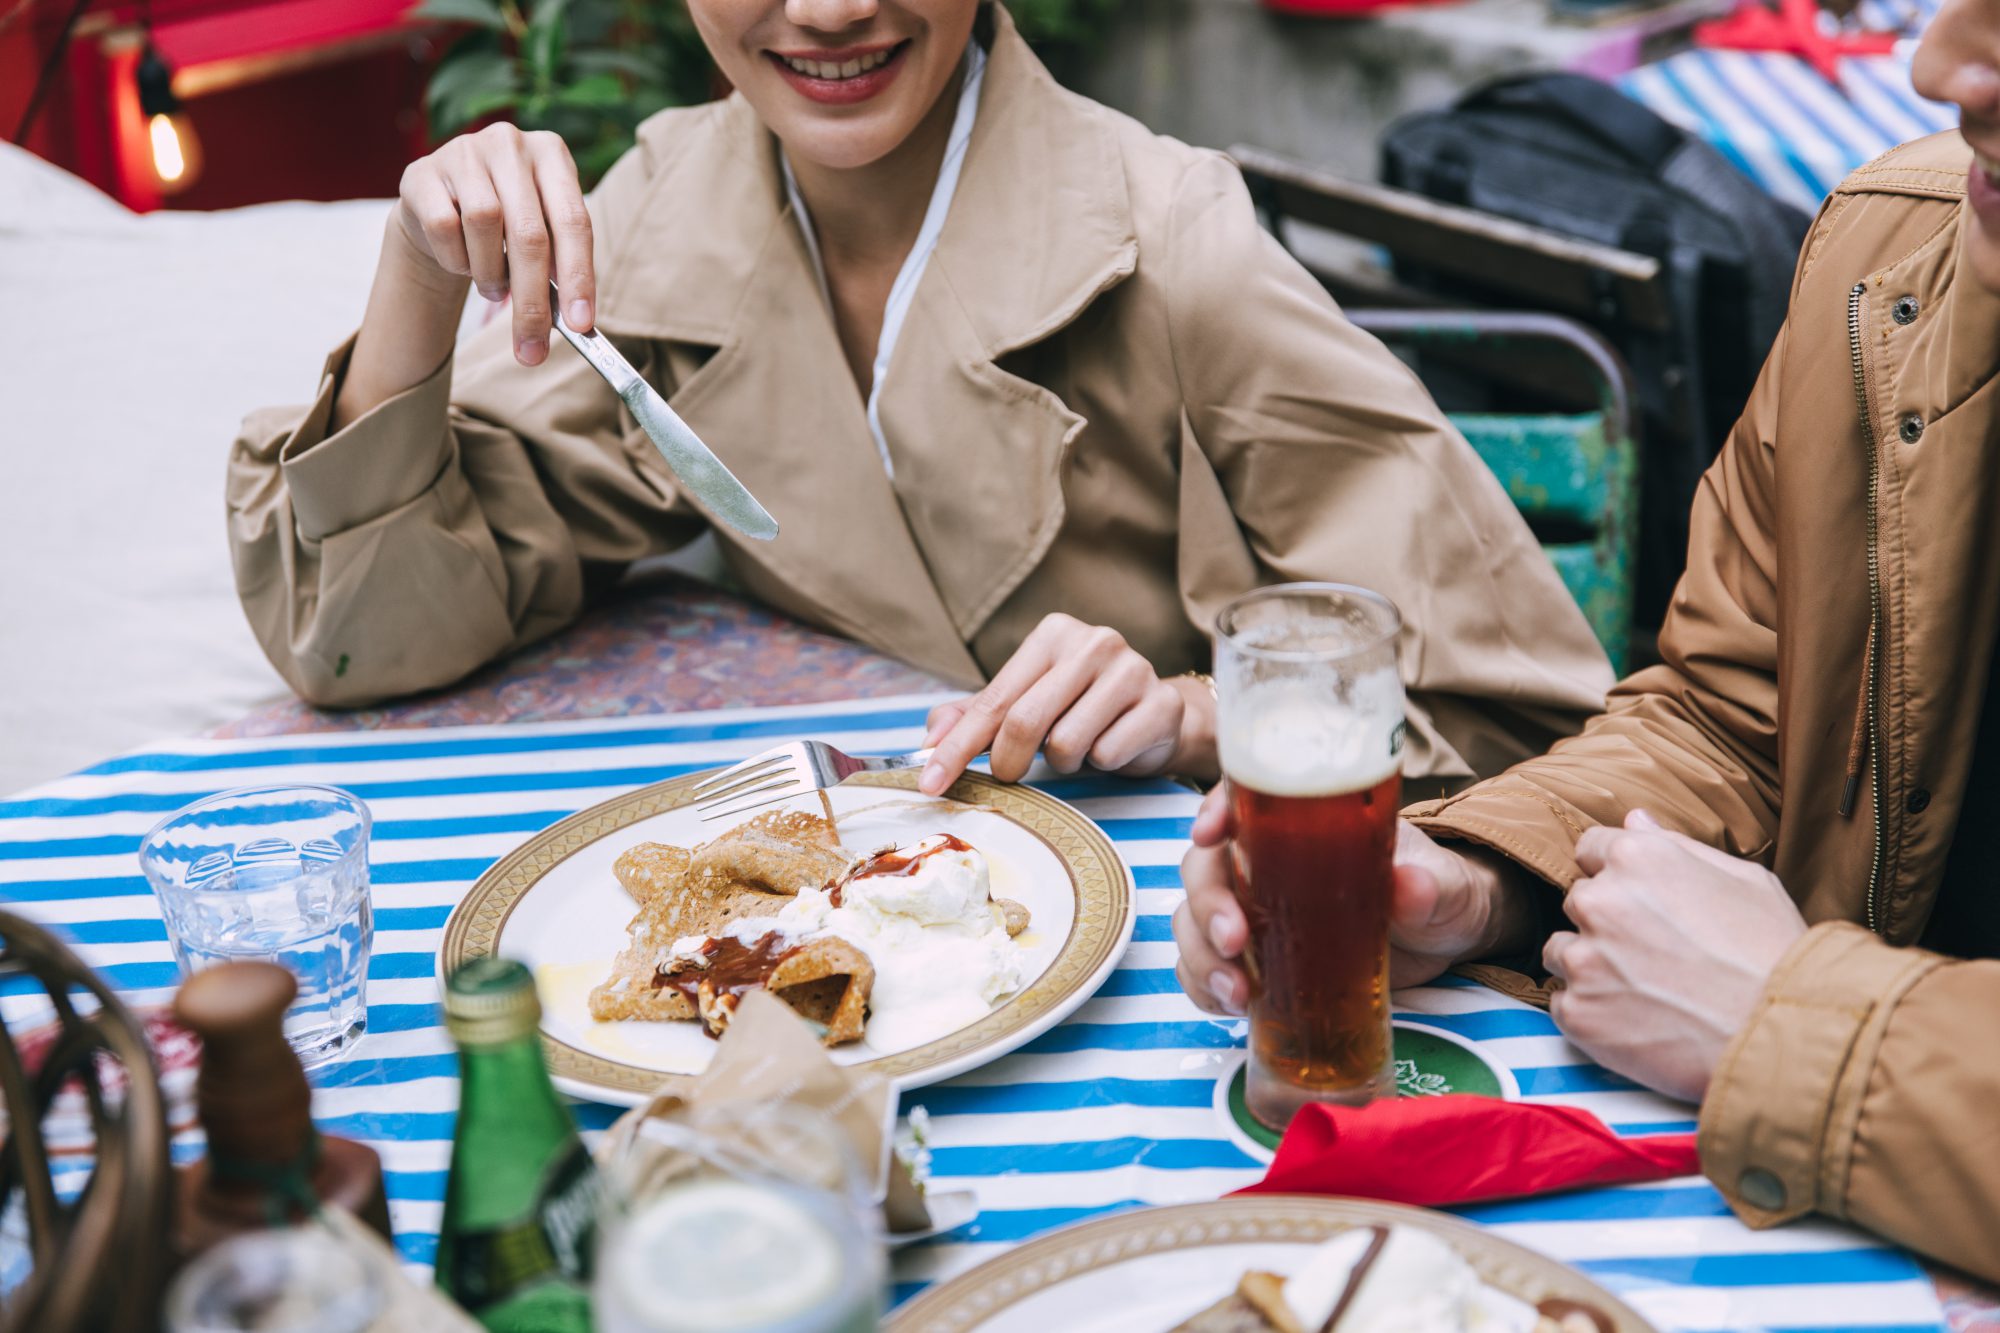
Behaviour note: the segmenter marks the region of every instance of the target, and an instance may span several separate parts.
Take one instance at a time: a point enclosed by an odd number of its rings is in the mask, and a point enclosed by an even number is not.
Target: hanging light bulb
[[[181,104],[172,89],[172,71],[149,41],[142,52],[136,73],[141,113],[146,119],[152,165],[163,193],[175,193],[191,185],[199,171],[199,147]]]

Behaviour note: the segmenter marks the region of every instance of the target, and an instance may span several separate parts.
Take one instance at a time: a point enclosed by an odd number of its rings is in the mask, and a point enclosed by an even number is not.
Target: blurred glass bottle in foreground
[[[592,1326],[588,1296],[598,1188],[597,1171],[544,1067],[537,1034],[541,1010],[531,975],[520,962],[488,957],[468,962],[448,978],[444,1004],[447,1028],[461,1050],[461,1098],[436,1261],[437,1284],[495,1333],[588,1333]]]
[[[177,1192],[174,1262],[184,1263],[234,1235],[303,1222],[326,1204],[347,1210],[387,1240],[392,1236],[379,1156],[366,1145],[318,1132],[311,1117],[312,1091],[284,1029],[287,1012],[299,989],[293,974],[272,962],[246,961],[221,964],[195,973],[183,983],[172,1004],[175,1020],[201,1038],[204,1053],[196,1084],[197,1111],[208,1141],[206,1157],[180,1169]]]

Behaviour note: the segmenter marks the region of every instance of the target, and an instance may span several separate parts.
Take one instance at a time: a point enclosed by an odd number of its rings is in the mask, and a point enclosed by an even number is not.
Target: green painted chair
[[[1489,352],[1531,344],[1555,344],[1574,350],[1593,370],[1600,396],[1599,410],[1573,413],[1452,413],[1449,417],[1494,473],[1534,531],[1620,675],[1630,659],[1638,522],[1638,463],[1626,373],[1607,343],[1587,327],[1557,316],[1508,312],[1351,310],[1353,321],[1390,344],[1422,349],[1475,342]]]
[[[1350,180],[1249,147],[1231,149],[1268,228],[1343,304],[1353,322],[1409,353],[1420,375],[1450,411],[1459,390],[1478,386],[1469,400],[1509,404],[1500,412],[1452,412],[1452,419],[1520,508],[1621,675],[1631,661],[1638,546],[1639,464],[1630,376],[1617,353],[1592,322],[1652,327],[1670,314],[1659,260],[1545,231],[1378,185]],[[1446,273],[1491,295],[1492,309],[1436,309],[1438,299],[1399,280],[1398,266]]]

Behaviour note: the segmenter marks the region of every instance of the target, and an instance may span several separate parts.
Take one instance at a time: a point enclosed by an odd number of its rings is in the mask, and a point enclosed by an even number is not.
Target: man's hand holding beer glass
[[[1541,918],[1531,895],[1550,891],[1533,884],[1500,857],[1474,852],[1469,854],[1439,845],[1405,821],[1398,821],[1389,922],[1391,987],[1423,984],[1458,962],[1516,954],[1532,946]],[[1229,849],[1234,826],[1225,788],[1211,790],[1192,829],[1193,847],[1183,860],[1182,875],[1187,897],[1173,919],[1180,983],[1197,1005],[1209,1013],[1242,1015],[1249,1001],[1249,981],[1241,963],[1249,926],[1235,892]]]

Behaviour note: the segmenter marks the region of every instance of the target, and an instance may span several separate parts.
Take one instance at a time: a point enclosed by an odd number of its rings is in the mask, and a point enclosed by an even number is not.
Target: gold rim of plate
[[[1107,835],[1073,807],[1034,788],[1002,783],[983,774],[968,773],[946,793],[950,799],[990,808],[1043,840],[1067,870],[1077,902],[1072,927],[1057,955],[1035,982],[981,1020],[932,1043],[858,1064],[898,1082],[909,1080],[1034,1028],[1114,960],[1136,909],[1126,871]],[[649,786],[580,811],[536,835],[484,873],[448,917],[439,954],[440,978],[472,958],[495,953],[513,908],[554,868],[583,848],[642,821],[694,804],[694,788],[717,770],[707,770]],[[678,1074],[610,1060],[584,1051],[542,1032],[540,1041],[552,1075],[626,1094],[650,1095]],[[843,785],[915,791],[916,771],[856,775]]]
[[[1405,1224],[1426,1229],[1451,1245],[1487,1283],[1531,1303],[1559,1297],[1590,1303],[1610,1317],[1618,1333],[1655,1333],[1652,1325],[1588,1277],[1549,1258],[1492,1235],[1461,1219],[1414,1207],[1359,1199],[1265,1195],[1183,1205],[1140,1209],[1069,1226],[1023,1244],[913,1298],[888,1318],[884,1333],[968,1333],[1022,1301],[1079,1276],[1161,1252],[1245,1244],[1316,1244],[1357,1226]],[[1178,1317],[1186,1319],[1230,1293],[1220,1290]]]

